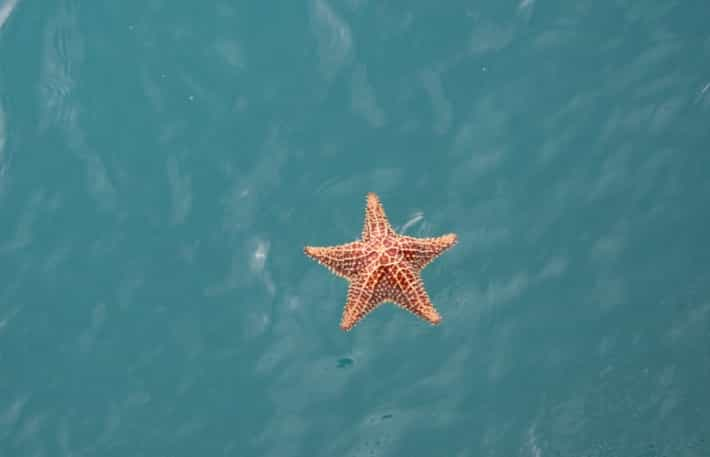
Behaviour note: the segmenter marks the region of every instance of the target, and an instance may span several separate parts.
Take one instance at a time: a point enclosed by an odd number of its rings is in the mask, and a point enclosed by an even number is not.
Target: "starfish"
[[[304,247],[305,254],[326,267],[336,275],[349,280],[347,300],[340,324],[342,330],[349,331],[365,316],[384,302],[391,302],[407,310],[434,325],[439,324],[442,318],[432,304],[424,287],[420,274],[421,270],[447,249],[456,244],[458,238],[454,233],[434,238],[417,238],[397,234],[389,223],[382,205],[377,195],[369,192],[367,199],[365,221],[360,240],[340,245],[328,247]]]

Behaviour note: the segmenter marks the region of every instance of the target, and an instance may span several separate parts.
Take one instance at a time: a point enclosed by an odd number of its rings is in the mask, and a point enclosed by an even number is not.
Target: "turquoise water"
[[[245,2],[0,0],[0,457],[112,456],[434,456],[702,457],[710,455],[710,218],[710,41],[706,1],[643,0],[385,2],[350,0]],[[444,322],[434,328],[389,304],[378,308],[348,334],[338,328],[348,284],[303,255],[303,245],[330,245],[355,240],[361,232],[366,192],[378,192],[395,228],[416,237],[456,232],[461,242],[423,271],[424,283]]]

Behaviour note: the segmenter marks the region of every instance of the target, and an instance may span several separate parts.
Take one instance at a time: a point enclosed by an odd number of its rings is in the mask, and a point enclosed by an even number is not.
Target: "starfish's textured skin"
[[[345,244],[329,247],[305,247],[306,254],[329,269],[335,274],[348,280],[350,284],[346,303],[340,325],[342,330],[349,331],[367,314],[384,302],[392,302],[434,325],[441,323],[441,317],[430,301],[420,276],[420,271],[444,251],[457,243],[457,237],[455,233],[433,238],[416,238],[397,234],[389,223],[379,198],[373,193],[368,193],[365,220],[361,239]]]

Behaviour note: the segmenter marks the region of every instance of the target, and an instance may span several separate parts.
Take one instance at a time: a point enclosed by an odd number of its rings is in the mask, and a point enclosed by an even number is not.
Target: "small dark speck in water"
[[[337,368],[345,368],[350,366],[353,364],[353,360],[350,358],[342,358],[337,361]]]
[[[392,414],[386,414],[382,416],[382,419],[390,419],[392,418]]]

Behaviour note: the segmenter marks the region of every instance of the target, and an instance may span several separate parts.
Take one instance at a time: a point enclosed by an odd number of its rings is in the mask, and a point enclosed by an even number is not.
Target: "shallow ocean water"
[[[707,202],[710,197],[710,39],[703,2],[645,0],[382,2],[355,0],[172,2],[158,0],[117,2],[0,0],[0,456],[533,456],[649,456],[698,457],[710,455],[710,315],[710,258]],[[444,323],[434,328],[389,304],[378,308],[346,335],[338,327],[348,285],[303,255],[303,246],[341,244],[360,236],[366,192],[378,192],[394,227],[415,237],[457,232],[460,243],[424,270],[423,279]]]

